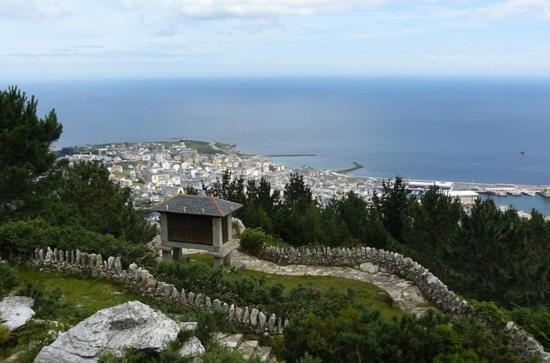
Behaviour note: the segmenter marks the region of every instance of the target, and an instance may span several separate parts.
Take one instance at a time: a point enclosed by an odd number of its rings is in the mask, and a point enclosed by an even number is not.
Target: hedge
[[[35,249],[47,246],[64,250],[74,250],[78,249],[83,252],[101,253],[104,258],[111,256],[120,256],[124,264],[134,262],[149,265],[153,260],[153,253],[144,244],[133,244],[116,238],[112,236],[89,231],[79,226],[53,226],[40,219],[10,222],[0,225],[0,255],[5,257],[24,256],[32,256]]]

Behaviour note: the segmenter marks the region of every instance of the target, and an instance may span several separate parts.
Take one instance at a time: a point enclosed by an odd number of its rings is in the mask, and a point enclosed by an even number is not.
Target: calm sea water
[[[55,107],[65,128],[59,145],[182,138],[218,140],[237,144],[242,151],[256,153],[315,153],[317,157],[285,159],[286,163],[341,169],[356,161],[367,166],[355,174],[389,177],[397,175],[409,178],[467,181],[550,184],[550,80],[490,80],[304,79],[259,79],[255,80],[178,80],[66,82],[20,84],[23,89],[39,98],[41,111]]]

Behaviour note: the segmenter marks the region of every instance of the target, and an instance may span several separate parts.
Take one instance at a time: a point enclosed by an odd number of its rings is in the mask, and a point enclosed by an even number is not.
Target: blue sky
[[[167,77],[371,76],[427,76],[550,77],[550,0],[447,0],[104,0],[0,0],[0,79],[11,81],[42,79],[148,78]]]

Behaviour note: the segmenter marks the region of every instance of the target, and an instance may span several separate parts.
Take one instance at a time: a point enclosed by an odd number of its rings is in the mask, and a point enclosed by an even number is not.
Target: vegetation
[[[332,246],[345,246],[363,244],[402,252],[426,266],[454,289],[474,298],[496,301],[509,308],[513,305],[534,306],[546,303],[550,300],[550,255],[548,251],[550,244],[550,222],[546,221],[540,213],[533,211],[531,219],[520,218],[514,210],[500,211],[492,201],[478,201],[467,214],[458,201],[447,196],[434,187],[430,189],[420,198],[409,195],[402,180],[398,178],[392,183],[385,183],[380,197],[375,196],[372,207],[351,192],[341,199],[332,201],[325,206],[320,205],[313,199],[311,191],[300,175],[292,175],[284,190],[285,200],[280,200],[267,181],[262,180],[258,188],[249,188],[244,192],[242,178],[233,178],[227,173],[209,192],[218,196],[243,203],[245,207],[242,216],[247,227],[259,227],[293,246],[316,244]],[[260,232],[253,232],[244,238],[245,248],[257,249],[260,243],[270,238]]]
[[[54,161],[54,157],[49,152],[50,145],[61,136],[62,127],[57,121],[56,111],[52,110],[44,118],[40,118],[36,115],[37,107],[37,100],[33,97],[29,98],[14,86],[6,90],[0,92],[0,171],[0,217],[8,215],[12,211],[25,203],[34,190],[37,178],[49,170]]]
[[[258,306],[266,311],[293,318],[283,340],[275,338],[270,342],[281,357],[291,362],[344,361],[427,361],[446,362],[477,361],[518,361],[517,353],[506,345],[501,335],[489,333],[490,329],[474,321],[433,314],[418,318],[394,311],[388,296],[373,286],[340,279],[272,276],[249,271],[228,271],[208,263],[154,263],[144,244],[157,232],[147,222],[144,215],[135,210],[129,190],[114,184],[103,166],[91,163],[55,163],[49,148],[59,137],[62,129],[53,110],[44,119],[36,116],[37,102],[15,88],[0,92],[0,255],[8,257],[31,255],[36,247],[48,246],[122,256],[125,263],[136,261],[149,267],[158,277],[182,287],[243,306]],[[477,202],[467,214],[457,202],[433,188],[418,198],[410,195],[401,179],[384,184],[381,195],[370,205],[353,193],[323,205],[316,201],[301,175],[292,175],[281,196],[265,179],[257,182],[236,178],[228,172],[206,192],[245,205],[239,216],[249,228],[242,236],[243,249],[256,254],[264,244],[351,246],[363,244],[402,252],[426,266],[453,289],[471,298],[493,301],[499,305],[485,302],[473,304],[478,313],[486,315],[498,326],[513,318],[548,347],[550,284],[550,223],[534,211],[530,220],[520,218],[514,211],[501,212],[491,201]],[[20,361],[31,361],[40,347],[52,341],[50,330],[63,329],[102,308],[138,298],[103,280],[80,279],[66,275],[19,268],[17,275],[5,264],[0,264],[0,297],[10,291],[35,297],[37,317],[59,320],[60,326],[35,321],[9,335],[0,327],[0,360],[26,347]],[[179,361],[173,348],[159,356],[130,350],[122,361]],[[241,358],[211,344],[203,361],[241,362]],[[199,334],[206,340],[211,332],[220,326],[219,316],[202,315]],[[209,143],[193,144],[188,141],[190,147],[216,149]],[[164,312],[182,313],[173,306],[161,305]]]
[[[136,244],[149,242],[157,233],[156,229],[147,222],[142,214],[134,208],[132,198],[129,189],[121,187],[109,179],[109,172],[103,165],[90,162],[80,162],[70,165],[63,160],[54,165],[47,176],[37,184],[37,195],[32,199],[32,204],[25,208],[21,208],[18,212],[26,218],[41,218],[49,224],[56,226],[78,226],[94,232],[111,235],[118,239],[128,241]]]
[[[53,226],[40,219],[8,222],[0,225],[0,254],[7,256],[15,256],[20,255],[29,256],[33,254],[35,249],[47,246],[54,247],[65,250],[74,250],[79,249],[83,252],[101,253],[104,257],[111,256],[122,256],[125,263],[132,261],[139,262],[143,265],[148,265],[152,263],[153,257],[150,250],[143,244],[131,244],[125,241],[114,238],[113,236],[90,231],[80,226]]]
[[[16,286],[17,282],[15,271],[6,263],[2,261],[0,264],[0,299],[6,295],[10,290]]]
[[[335,298],[326,302],[314,303],[309,312],[295,317],[285,332],[282,356],[288,362],[296,362],[307,353],[326,362],[362,362],[366,358],[370,362],[478,362],[486,361],[503,362],[522,362],[517,352],[507,346],[502,337],[496,336],[485,327],[472,320],[451,319],[447,316],[430,312],[419,318],[407,315],[387,321],[381,319],[377,311],[370,311],[345,300]]]
[[[160,263],[152,271],[163,280],[172,282],[179,288],[184,288],[188,291],[202,292],[213,298],[234,303],[239,306],[259,306],[262,310],[282,316],[289,316],[299,310],[306,309],[311,299],[324,299],[329,297],[333,291],[343,295],[352,297],[371,307],[381,310],[384,316],[391,317],[401,312],[392,306],[391,298],[382,290],[372,285],[356,281],[330,277],[281,276],[262,273],[253,271],[229,272],[216,265],[203,261],[202,256],[200,262]]]

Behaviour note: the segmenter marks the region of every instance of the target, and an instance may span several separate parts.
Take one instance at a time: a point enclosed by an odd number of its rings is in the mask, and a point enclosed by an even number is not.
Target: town
[[[67,158],[70,162],[85,161],[94,161],[101,162],[108,168],[112,180],[132,190],[137,207],[147,207],[164,199],[190,188],[198,190],[209,187],[221,178],[222,173],[227,170],[234,176],[241,176],[246,180],[258,180],[265,177],[271,184],[272,188],[282,193],[291,173],[295,172],[301,174],[311,189],[315,198],[322,204],[352,191],[367,201],[382,188],[383,178],[353,176],[345,172],[305,167],[294,169],[278,163],[268,156],[244,154],[240,153],[235,145],[211,141],[176,140],[168,141],[102,144],[65,148],[57,151],[59,157]],[[465,208],[470,207],[481,194],[506,195],[524,195],[533,196],[536,192],[544,196],[547,186],[541,186],[450,182],[446,181],[407,180],[407,187],[413,193],[420,194],[431,186],[435,185],[446,194],[459,199]]]

